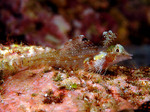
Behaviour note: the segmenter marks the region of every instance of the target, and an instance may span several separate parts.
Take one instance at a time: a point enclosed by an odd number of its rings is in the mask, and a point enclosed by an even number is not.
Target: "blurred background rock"
[[[133,60],[137,66],[150,66],[150,0],[90,0],[0,0],[0,43],[8,45],[12,43],[18,43],[22,42],[22,43],[30,45],[32,44],[52,47],[53,48],[57,48],[65,42],[70,38],[74,37],[81,34],[85,36],[96,44],[99,45],[103,39],[102,32],[109,30],[111,30],[116,33],[118,37],[115,43],[119,43],[127,47],[128,51],[134,55]]]

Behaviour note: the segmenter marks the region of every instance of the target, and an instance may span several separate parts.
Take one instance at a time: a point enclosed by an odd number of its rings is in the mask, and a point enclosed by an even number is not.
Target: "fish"
[[[123,46],[119,44],[108,46],[109,41],[112,41],[111,38],[110,39],[112,33],[114,37],[114,33],[108,31],[109,35],[109,39],[107,43],[105,39],[105,42],[106,46],[101,47],[95,45],[83,35],[80,35],[69,40],[59,49],[55,49],[48,51],[50,52],[45,52],[29,57],[22,57],[10,64],[11,60],[7,60],[6,62],[6,59],[1,60],[0,65],[0,70],[3,71],[8,74],[15,73],[22,70],[29,68],[32,68],[32,66],[38,66],[42,64],[43,65],[49,65],[53,67],[62,68],[68,70],[75,70],[84,69],[85,71],[101,73],[102,70],[106,69],[112,65],[125,60],[132,59],[132,54],[130,54],[125,50]],[[108,32],[105,32],[105,36],[107,33]]]
[[[110,66],[125,60],[132,59],[132,57],[133,55],[128,53],[124,48],[122,45],[118,44],[108,47],[106,50],[101,51],[96,55],[90,58],[86,58],[84,61],[84,66],[85,70],[98,72],[99,73],[103,70],[107,70]]]

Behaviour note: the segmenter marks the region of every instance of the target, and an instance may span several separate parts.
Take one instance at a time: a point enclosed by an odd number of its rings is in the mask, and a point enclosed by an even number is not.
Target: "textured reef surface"
[[[81,69],[74,71],[69,71],[59,68],[44,64],[40,65],[34,66],[17,72],[15,72],[11,75],[7,75],[6,71],[4,75],[1,70],[0,91],[0,112],[14,112],[18,111],[20,112],[24,111],[33,112],[48,112],[52,111],[57,112],[68,112],[66,111],[75,112],[79,111],[86,112],[90,111],[95,112],[103,111],[101,112],[113,112],[125,110],[130,111],[135,111],[138,109],[142,111],[142,107],[145,112],[150,107],[140,106],[144,103],[150,101],[150,67],[143,67],[138,69],[130,68],[124,66],[120,66],[116,65],[110,67],[104,75],[88,72]],[[31,57],[37,55],[42,52],[48,52],[54,49],[32,46],[25,46],[14,45],[7,47],[1,46],[1,61],[3,57],[12,58],[12,63],[23,55],[27,57]]]

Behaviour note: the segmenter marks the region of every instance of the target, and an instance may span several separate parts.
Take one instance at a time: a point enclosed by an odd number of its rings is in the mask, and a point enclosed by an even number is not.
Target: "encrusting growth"
[[[4,74],[10,74],[29,68],[36,65],[37,66],[45,64],[47,65],[47,64],[53,67],[58,67],[69,70],[74,70],[83,69],[89,71],[97,72],[101,72],[103,69],[107,69],[110,66],[114,64],[124,60],[131,59],[132,57],[132,55],[126,52],[124,48],[119,44],[117,44],[113,46],[108,46],[116,37],[114,33],[111,32],[113,31],[107,31],[109,32],[104,32],[103,34],[106,39],[103,44],[105,47],[106,48],[101,48],[97,46],[96,46],[82,35],[81,35],[69,40],[70,41],[66,42],[62,48],[57,50],[52,49],[47,52],[39,53],[41,54],[36,54],[33,56],[28,57],[22,56],[21,56],[18,58],[11,58],[11,59],[6,57],[1,60],[0,63],[0,69],[3,73]]]

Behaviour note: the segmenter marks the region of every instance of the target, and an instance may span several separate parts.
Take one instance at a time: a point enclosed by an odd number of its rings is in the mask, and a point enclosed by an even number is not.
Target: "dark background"
[[[126,47],[128,51],[134,55],[131,63],[137,67],[144,66],[150,66],[150,0],[90,0],[0,0],[0,43],[5,45],[9,45],[13,43],[33,45],[31,44],[37,45],[48,46],[53,48],[57,48],[69,39],[73,37],[81,34],[85,36],[96,44],[99,45],[103,39],[102,34],[105,31],[112,30],[118,36],[115,42],[121,44]]]

